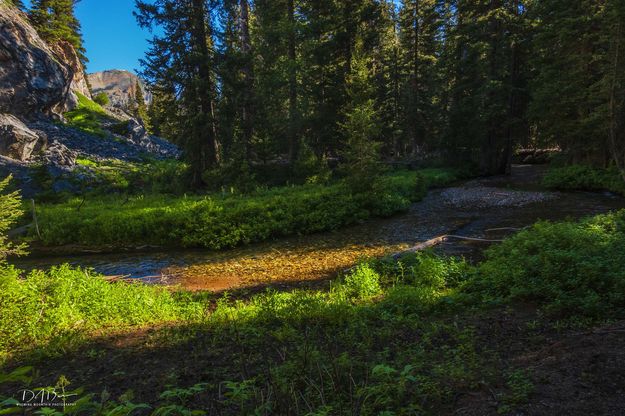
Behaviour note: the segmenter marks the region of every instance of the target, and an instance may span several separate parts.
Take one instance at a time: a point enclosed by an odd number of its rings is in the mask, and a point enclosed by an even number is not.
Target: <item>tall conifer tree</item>
[[[159,28],[161,32],[152,39],[150,49],[142,63],[144,78],[154,86],[163,86],[173,93],[176,101],[168,111],[174,113],[166,118],[177,126],[175,140],[184,147],[186,158],[190,162],[192,173],[192,185],[197,186],[201,185],[203,172],[218,166],[221,159],[221,149],[217,134],[215,107],[216,87],[215,75],[213,69],[213,35],[209,10],[205,0],[158,0],[153,2],[136,1],[137,9],[136,16],[140,25],[147,28]]]
[[[85,54],[85,49],[83,45],[80,23],[76,17],[74,9],[79,0],[33,0],[32,7],[29,13],[30,18],[34,26],[42,38],[49,42],[67,41],[73,46],[84,65],[87,61]]]

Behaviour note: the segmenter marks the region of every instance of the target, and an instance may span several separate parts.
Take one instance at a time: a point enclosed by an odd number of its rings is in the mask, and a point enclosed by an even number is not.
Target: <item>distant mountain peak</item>
[[[127,110],[131,101],[135,100],[136,92],[136,86],[138,81],[142,91],[146,102],[149,106],[152,100],[152,96],[146,88],[144,81],[132,72],[125,70],[113,69],[88,74],[88,78],[92,91],[94,95],[104,92],[109,98],[111,106]]]

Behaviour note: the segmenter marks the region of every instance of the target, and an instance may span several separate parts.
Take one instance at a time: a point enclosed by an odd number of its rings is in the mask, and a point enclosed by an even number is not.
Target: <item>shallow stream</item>
[[[404,250],[418,243],[443,234],[451,234],[495,240],[500,239],[520,228],[530,225],[539,220],[554,220],[573,219],[625,208],[625,198],[608,194],[576,192],[545,192],[537,186],[546,167],[520,165],[514,166],[512,175],[473,180],[454,187],[431,191],[423,201],[413,204],[408,212],[391,218],[376,220],[332,232],[306,236],[296,236],[219,252],[204,250],[170,250],[109,254],[96,254],[55,257],[31,255],[16,262],[16,266],[23,269],[44,268],[64,263],[91,268],[100,273],[110,276],[122,276],[154,284],[179,285],[187,289],[221,291],[242,288],[262,288],[268,285],[275,287],[298,285],[317,285],[364,258],[375,257]],[[487,243],[453,240],[438,246],[435,250],[447,254],[464,256],[472,260],[478,260]]]

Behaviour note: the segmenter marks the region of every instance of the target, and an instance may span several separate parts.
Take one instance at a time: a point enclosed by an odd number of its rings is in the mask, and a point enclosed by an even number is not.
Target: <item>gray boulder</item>
[[[4,114],[0,114],[0,155],[6,156],[10,158],[22,161],[28,160],[36,149],[45,146],[45,142],[39,136],[13,115]]]
[[[59,114],[65,105],[65,101],[68,95],[71,81],[73,76],[69,67],[60,62],[51,49],[39,36],[36,31],[28,22],[25,15],[14,7],[7,5],[4,1],[0,1],[0,113],[10,113],[20,116],[33,117],[42,113],[48,115]]]

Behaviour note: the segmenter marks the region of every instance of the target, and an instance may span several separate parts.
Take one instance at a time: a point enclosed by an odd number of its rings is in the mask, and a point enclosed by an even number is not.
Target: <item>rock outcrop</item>
[[[71,69],[62,63],[52,50],[39,36],[36,31],[28,22],[25,15],[14,7],[9,6],[4,2],[0,0],[0,113],[9,113],[17,116],[30,118],[43,114],[49,115],[61,113],[70,88],[71,80]]]
[[[75,93],[79,93],[91,99],[92,98],[87,81],[83,65],[75,49],[69,42],[64,41],[60,41],[51,46],[56,55],[60,60],[62,62],[70,68],[70,91],[65,103],[65,112],[75,108],[78,102],[78,99]]]
[[[143,81],[135,75],[127,71],[117,70],[108,70],[87,75],[94,94],[106,93],[110,101],[110,106],[122,109],[127,110],[131,101],[136,99],[136,86],[138,81],[145,99],[147,105],[151,104],[151,96],[145,88]]]
[[[77,93],[90,97],[88,82],[78,55],[70,43],[59,42],[51,46],[41,39],[24,14],[4,0],[0,0],[0,178],[12,174],[24,196],[29,197],[45,190],[79,192],[84,184],[90,181],[86,172],[91,170],[76,163],[78,157],[96,161],[113,159],[131,162],[142,162],[147,152],[156,158],[172,158],[181,156],[176,146],[162,139],[150,135],[142,124],[134,119],[121,108],[110,108],[107,113],[98,115],[100,127],[106,133],[101,137],[52,121],[51,116],[62,120],[63,113],[78,103]],[[105,76],[100,79],[112,81],[105,87],[117,91],[111,94],[127,104],[134,96],[138,77],[126,72],[121,83]],[[40,182],[37,178],[40,166],[52,180],[52,184]]]
[[[41,148],[43,143],[39,135],[30,129],[21,121],[15,116],[7,114],[0,114],[0,154],[17,160],[24,161],[28,160],[37,147]]]

